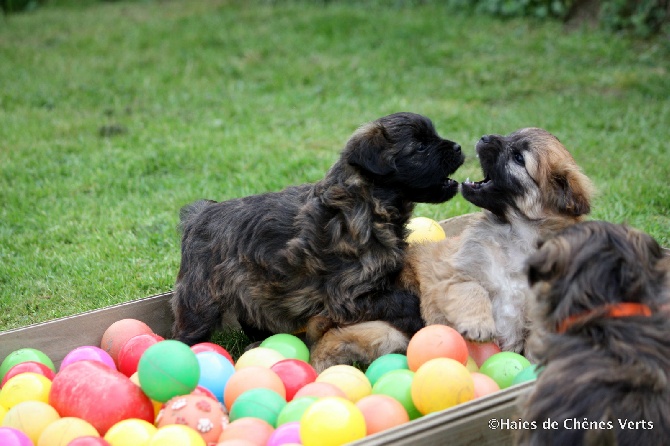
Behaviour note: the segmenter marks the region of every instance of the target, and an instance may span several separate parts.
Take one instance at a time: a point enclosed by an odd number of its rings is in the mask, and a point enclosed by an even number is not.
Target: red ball
[[[232,357],[226,349],[217,344],[209,342],[203,342],[191,346],[191,350],[196,354],[204,351],[213,351],[220,354],[230,361],[234,365],[234,361]]]
[[[121,373],[95,361],[84,360],[73,363],[55,376],[53,380],[49,397],[49,404],[54,407],[61,417],[77,417],[89,422],[103,436],[111,426],[122,420],[130,418],[136,418],[154,423],[154,411],[152,401],[130,379]]]
[[[407,348],[407,359],[410,370],[417,371],[420,366],[431,359],[440,358],[450,358],[459,362],[464,365],[467,363],[468,353],[467,345],[463,336],[454,329],[445,325],[429,325],[418,331],[411,339]]]
[[[14,376],[19,374],[28,372],[40,374],[51,380],[53,379],[55,375],[54,371],[44,364],[34,361],[28,361],[17,364],[9,369],[5,375],[1,383],[0,382],[0,387],[3,387],[8,380]]]
[[[466,340],[466,344],[468,349],[469,355],[473,358],[478,368],[491,356],[502,351],[495,342],[487,342],[483,343]]]
[[[109,326],[102,336],[100,347],[108,353],[118,366],[118,355],[121,348],[129,339],[140,334],[153,333],[152,329],[148,325],[141,321],[134,319],[122,319]]]
[[[307,384],[315,381],[318,375],[315,369],[307,362],[297,359],[286,359],[278,362],[271,366],[271,370],[277,374],[283,382],[286,390],[286,400],[291,401],[298,390]]]
[[[144,352],[152,345],[153,345],[165,339],[164,338],[153,333],[145,333],[133,337],[126,341],[119,351],[117,363],[119,371],[129,377],[136,372],[140,358]]]

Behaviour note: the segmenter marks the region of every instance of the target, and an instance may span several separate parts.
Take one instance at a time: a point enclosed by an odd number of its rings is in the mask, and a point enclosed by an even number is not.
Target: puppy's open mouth
[[[463,185],[475,190],[478,190],[488,185],[492,182],[489,176],[487,174],[486,176],[483,180],[476,182],[472,182],[468,177],[463,183]]]

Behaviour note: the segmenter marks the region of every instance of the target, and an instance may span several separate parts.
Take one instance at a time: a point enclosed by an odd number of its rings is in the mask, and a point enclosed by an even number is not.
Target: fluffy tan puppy
[[[409,250],[402,278],[409,289],[413,289],[420,294],[422,317],[426,324],[445,324],[453,327],[468,339],[479,341],[495,340],[503,350],[520,352],[524,350],[529,324],[526,310],[530,292],[524,267],[526,259],[535,249],[537,240],[582,220],[584,215],[589,213],[593,187],[568,151],[555,136],[540,128],[524,128],[506,136],[492,135],[483,136],[475,146],[484,176],[483,181],[473,182],[467,180],[460,185],[463,197],[482,209],[460,235],[440,242],[417,245]],[[407,337],[401,342],[397,332],[384,322],[369,322],[364,324],[337,327],[327,331],[313,348],[312,357],[316,367],[355,361],[368,362],[383,354],[402,350],[406,347]]]

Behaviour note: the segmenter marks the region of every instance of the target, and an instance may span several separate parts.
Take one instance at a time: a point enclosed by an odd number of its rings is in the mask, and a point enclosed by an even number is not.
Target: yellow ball
[[[478,372],[479,368],[476,363],[472,356],[468,356],[467,361],[465,365],[467,370],[471,372]]]
[[[344,392],[347,398],[354,403],[366,396],[371,394],[372,390],[372,386],[366,375],[361,371],[355,367],[348,365],[337,365],[329,367],[325,370],[316,378],[316,382],[322,382],[329,383],[334,385]]]
[[[36,446],[66,446],[73,440],[79,437],[88,436],[99,437],[97,430],[89,423],[83,419],[72,417],[65,417],[57,420],[46,427],[40,436]]]
[[[267,368],[271,368],[276,363],[286,358],[276,350],[264,347],[256,347],[245,352],[240,356],[235,364],[235,370],[239,370],[245,367],[252,366],[259,366]]]
[[[0,422],[1,424],[8,410],[4,406],[0,405]]]
[[[33,443],[37,444],[40,436],[47,426],[59,419],[60,415],[53,407],[46,403],[41,401],[25,401],[17,404],[7,412],[2,423],[3,426],[12,427],[23,432],[30,438]]]
[[[202,437],[197,431],[187,426],[186,425],[174,425],[167,425],[158,429],[148,442],[148,446],[206,446],[205,440]]]
[[[300,437],[304,446],[339,446],[366,437],[366,431],[365,419],[359,408],[349,400],[339,397],[325,397],[316,401],[307,408],[300,420]]]
[[[136,419],[126,419],[114,424],[105,434],[104,439],[112,446],[147,446],[152,436],[156,433],[157,429],[154,425],[144,420]]]
[[[446,238],[446,234],[437,221],[424,217],[416,217],[411,219],[406,226],[408,231],[407,242],[410,244],[415,244],[429,242],[434,242],[442,240]]]
[[[415,374],[411,387],[412,399],[417,409],[424,415],[443,410],[474,399],[474,381],[470,373],[465,366],[458,361],[450,358],[436,358],[428,361],[419,367]]]
[[[47,403],[49,398],[49,394],[51,387],[51,380],[40,374],[29,372],[25,372],[17,375],[8,380],[4,385],[0,391],[0,404],[6,408],[10,409],[19,403],[25,401],[41,401]]]

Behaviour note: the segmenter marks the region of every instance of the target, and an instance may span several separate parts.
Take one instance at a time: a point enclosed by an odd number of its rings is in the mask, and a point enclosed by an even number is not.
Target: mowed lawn
[[[670,45],[662,40],[639,41],[593,30],[566,31],[560,23],[463,15],[432,2],[417,6],[356,5],[352,2],[182,1],[51,2],[33,12],[0,18],[0,331],[171,290],[179,265],[178,217],[180,206],[200,198],[222,200],[318,180],[335,160],[350,134],[362,123],[399,110],[429,115],[441,135],[462,144],[469,160],[453,177],[482,179],[474,154],[474,143],[485,133],[507,133],[525,126],[542,126],[558,136],[599,188],[591,218],[628,223],[652,234],[665,246],[670,245]],[[459,197],[442,205],[419,205],[417,214],[439,219],[477,210]]]

